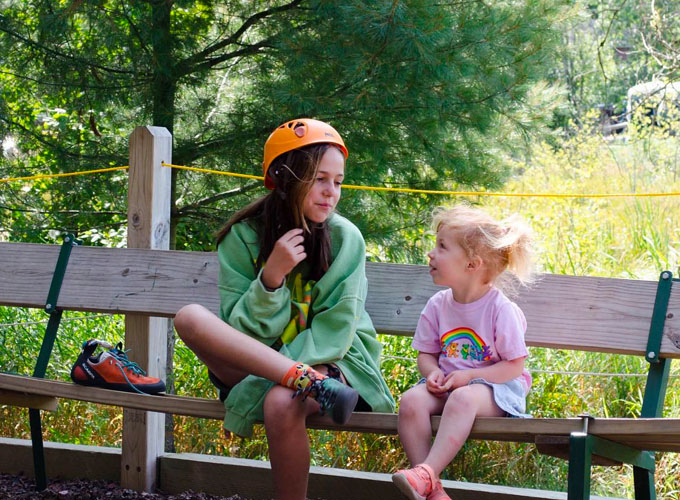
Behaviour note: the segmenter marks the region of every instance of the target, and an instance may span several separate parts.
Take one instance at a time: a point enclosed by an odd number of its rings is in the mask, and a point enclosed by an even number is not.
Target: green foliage
[[[445,4],[416,0],[372,2],[370,9],[361,1],[157,2],[100,2],[80,3],[14,0],[5,2],[0,25],[0,137],[12,136],[17,142],[17,154],[0,162],[2,176],[75,171],[127,164],[127,138],[134,125],[153,124],[174,130],[173,163],[258,174],[263,142],[274,126],[295,116],[308,115],[331,121],[344,136],[350,148],[348,183],[436,188],[499,186],[508,173],[502,158],[524,144],[525,135],[536,130],[549,114],[553,95],[543,82],[562,15],[562,0]],[[99,175],[6,186],[0,192],[0,226],[16,240],[47,241],[49,230],[116,232],[125,219],[126,175]],[[205,249],[212,247],[213,233],[234,210],[265,191],[260,187],[242,192],[243,181],[174,170],[173,223],[178,248]],[[433,197],[409,198],[352,193],[343,200],[341,210],[357,221],[372,243],[393,250],[395,258],[412,258],[418,250],[408,247],[398,228],[419,227],[436,201]]]
[[[615,0],[581,0],[574,3],[574,15],[567,18],[558,57],[560,62],[554,65],[552,70],[554,77],[564,85],[569,105],[562,108],[557,115],[555,123],[571,133],[569,121],[581,123],[587,112],[599,108],[602,112],[603,123],[607,121],[606,115],[614,114],[616,119],[626,121],[626,98],[628,89],[639,83],[657,80],[671,82],[680,79],[680,53],[677,48],[678,15],[680,5],[677,0],[669,0],[662,2],[623,2]]]
[[[497,216],[517,211],[528,220],[539,236],[540,262],[546,272],[586,275],[641,278],[656,280],[660,271],[665,269],[676,271],[680,263],[680,233],[675,222],[678,217],[678,204],[675,196],[633,197],[599,198],[595,197],[545,198],[532,197],[470,200],[478,201]],[[511,192],[564,194],[669,193],[680,191],[677,138],[660,128],[646,131],[643,136],[628,135],[626,140],[613,140],[585,131],[565,141],[559,150],[545,144],[536,146],[529,161],[515,164],[515,172],[524,172],[509,182],[505,189]]]

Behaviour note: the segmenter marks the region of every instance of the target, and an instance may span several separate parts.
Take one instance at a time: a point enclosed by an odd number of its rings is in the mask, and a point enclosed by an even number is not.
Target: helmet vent
[[[296,136],[300,138],[304,137],[306,135],[307,129],[306,125],[303,123],[299,122],[295,124],[294,129],[293,129]]]

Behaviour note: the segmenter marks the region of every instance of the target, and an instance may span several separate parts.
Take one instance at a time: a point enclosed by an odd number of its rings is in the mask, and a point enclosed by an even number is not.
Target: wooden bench
[[[153,375],[164,374],[167,322],[184,304],[198,302],[217,312],[218,306],[216,254],[168,251],[170,170],[161,163],[171,163],[171,135],[156,127],[138,127],[131,137],[129,182],[128,245],[126,249],[77,246],[70,240],[61,246],[0,242],[0,305],[46,309],[51,315],[33,378],[0,373],[0,403],[29,407],[35,468],[39,488],[46,480],[39,411],[53,409],[57,397],[124,407],[121,459],[121,484],[141,491],[164,485],[158,478],[158,464],[163,458],[163,413],[222,420],[224,408],[218,401],[182,396],[148,396],[73,385],[43,378],[63,310],[126,314],[125,342],[134,360]],[[572,415],[556,418],[513,419],[478,418],[472,430],[471,439],[534,443],[541,452],[569,459],[568,499],[589,498],[591,463],[633,463],[637,499],[654,499],[654,451],[680,452],[680,420],[661,417],[671,359],[680,357],[680,294],[672,292],[672,274],[663,272],[659,282],[555,275],[544,275],[535,286],[517,298],[528,319],[527,345],[534,346],[644,356],[650,365],[641,418],[606,418]],[[423,266],[367,263],[369,291],[366,307],[380,333],[411,336],[426,300],[437,290]],[[309,421],[310,427],[396,435],[396,414],[354,413],[348,424],[340,428],[313,417]],[[383,498],[370,489],[350,495],[339,487],[318,492],[328,498]],[[529,494],[511,497],[504,493],[499,498],[530,498]],[[432,418],[436,430],[440,418]]]
[[[654,455],[651,451],[680,451],[680,419],[663,419],[660,415],[671,358],[680,356],[680,294],[672,294],[670,273],[664,273],[659,282],[555,275],[543,275],[535,287],[524,292],[518,300],[528,319],[527,343],[532,346],[641,355],[652,361],[640,419],[584,417],[518,419],[480,418],[475,424],[470,438],[479,439],[536,443],[540,451],[569,459],[569,498],[589,498],[590,463],[635,464],[636,498],[654,498]],[[68,310],[170,317],[184,304],[196,301],[217,312],[218,307],[216,254],[206,253],[72,246],[57,303],[58,310]],[[2,374],[0,384],[5,403],[52,410],[55,398],[67,398],[148,411],[217,419],[223,418],[223,406],[215,400],[170,395],[152,396],[84,387],[65,382]],[[379,332],[397,335],[412,335],[420,312],[428,298],[436,291],[424,266],[367,263],[369,290],[367,307]],[[0,262],[11,263],[0,270],[0,305],[44,308],[60,252],[60,246],[10,243],[0,243]],[[323,424],[316,418],[310,419],[310,427],[392,434],[396,434],[396,414],[355,413],[345,427]],[[435,429],[440,418],[433,417]]]

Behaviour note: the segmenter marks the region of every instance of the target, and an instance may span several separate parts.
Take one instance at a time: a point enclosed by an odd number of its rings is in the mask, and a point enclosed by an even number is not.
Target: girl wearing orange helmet
[[[236,213],[218,235],[220,309],[219,317],[198,304],[186,305],[176,314],[175,325],[181,338],[208,367],[211,380],[217,385],[226,408],[224,429],[242,436],[250,435],[254,421],[264,421],[277,500],[305,500],[310,459],[305,417],[318,412],[328,413],[336,423],[345,423],[353,410],[394,412],[394,402],[379,369],[380,344],[364,306],[367,286],[365,274],[365,245],[362,235],[351,222],[334,212],[340,196],[348,150],[338,132],[326,123],[310,119],[298,119],[284,123],[272,132],[265,144],[263,170],[269,193]]]

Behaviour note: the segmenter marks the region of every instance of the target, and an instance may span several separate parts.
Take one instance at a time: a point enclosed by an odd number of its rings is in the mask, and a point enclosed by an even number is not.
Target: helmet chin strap
[[[303,182],[292,170],[289,166],[284,163],[283,162],[280,166],[288,170],[299,182]],[[279,170],[277,170],[273,173],[278,176],[279,174]]]

